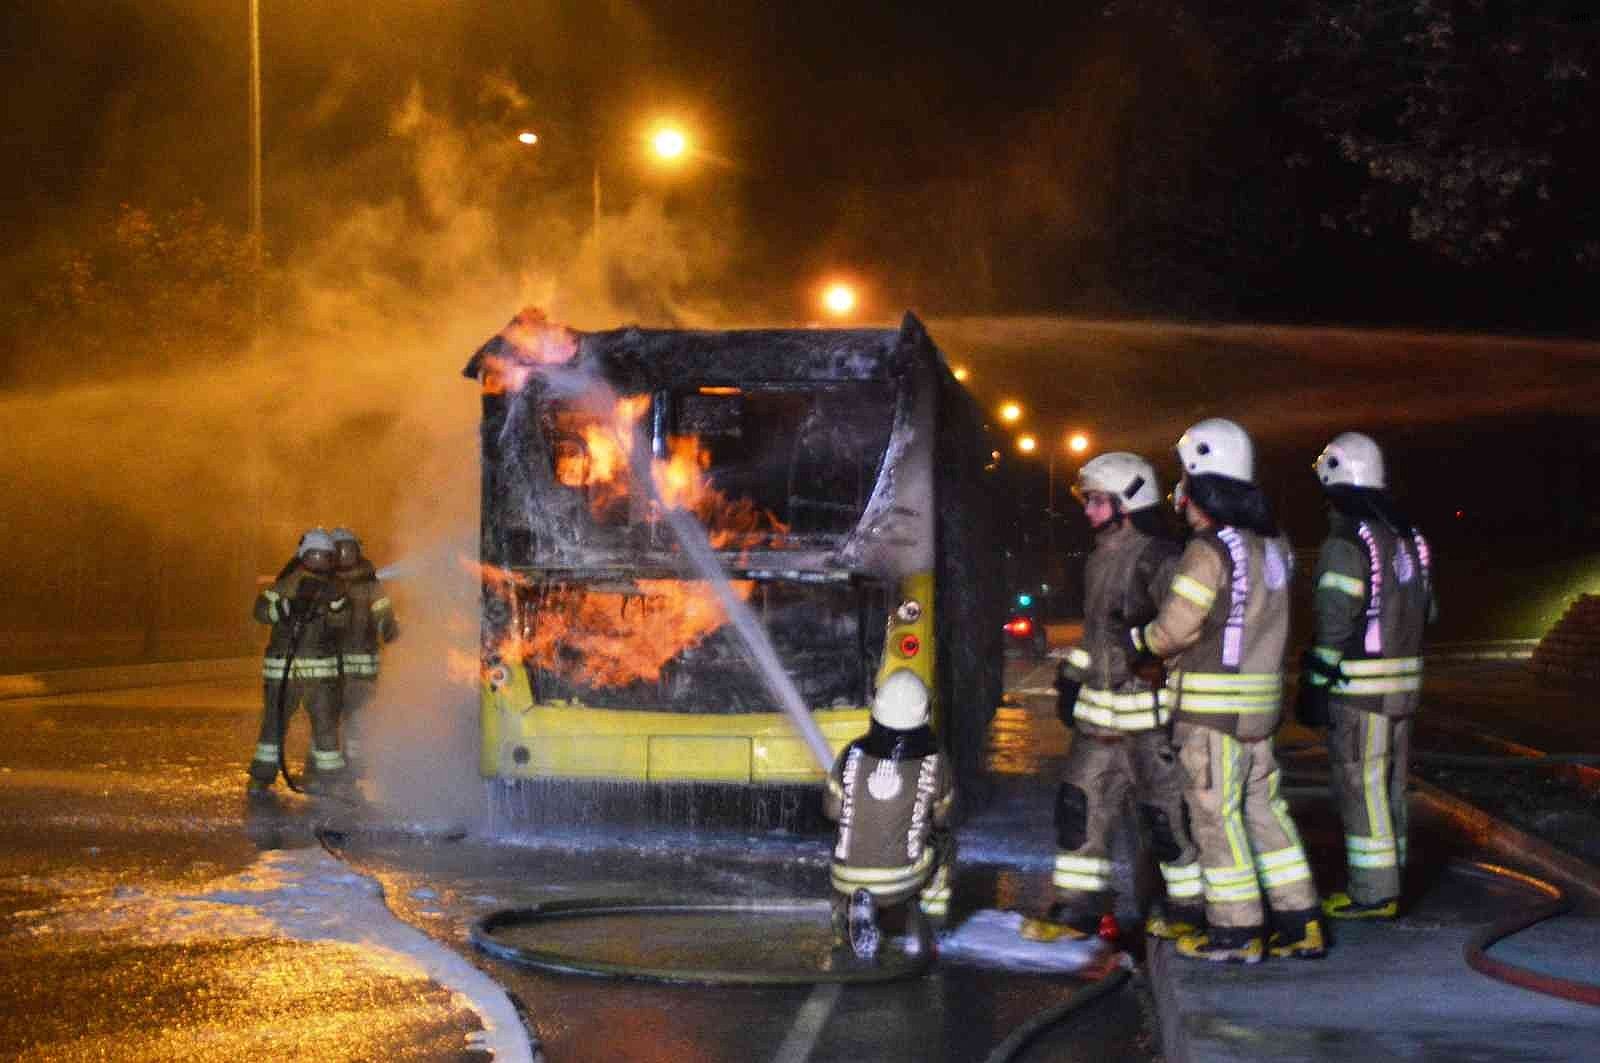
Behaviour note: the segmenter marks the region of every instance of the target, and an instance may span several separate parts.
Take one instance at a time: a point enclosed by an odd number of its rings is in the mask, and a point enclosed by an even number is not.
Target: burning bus
[[[550,781],[644,783],[669,793],[679,784],[717,784],[748,793],[820,791],[822,757],[803,729],[835,751],[867,729],[876,682],[904,668],[930,688],[936,730],[969,794],[979,791],[985,730],[1000,700],[1004,600],[991,494],[993,453],[978,409],[913,315],[898,329],[689,331],[630,328],[581,334],[525,311],[475,352],[464,371],[482,391],[481,617],[481,773],[505,796],[547,795]],[[798,693],[805,729],[783,710],[727,603],[759,626],[772,665]],[[669,518],[693,515],[699,547]]]

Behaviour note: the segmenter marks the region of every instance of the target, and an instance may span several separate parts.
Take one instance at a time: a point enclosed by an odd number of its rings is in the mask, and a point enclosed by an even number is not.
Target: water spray
[[[630,462],[635,482],[647,485],[652,498],[659,506],[691,565],[711,587],[763,682],[793,723],[822,772],[827,774],[833,766],[833,751],[811,714],[803,698],[779,658],[769,636],[748,604],[734,590],[731,582],[712,549],[707,531],[694,515],[683,508],[669,505],[662,498],[651,467],[649,447],[641,429],[634,427]],[[606,388],[602,382],[595,387]]]

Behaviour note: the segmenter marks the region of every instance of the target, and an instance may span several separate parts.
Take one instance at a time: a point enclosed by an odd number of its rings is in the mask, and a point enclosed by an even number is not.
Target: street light
[[[999,408],[999,415],[1002,421],[1009,424],[1015,423],[1021,419],[1023,412],[1022,407],[1017,402],[1007,401]]]
[[[821,299],[824,309],[833,316],[842,318],[848,316],[858,305],[858,296],[853,286],[843,281],[836,281],[827,285],[823,290]]]
[[[651,146],[654,153],[659,159],[671,162],[675,162],[687,154],[689,147],[688,136],[676,126],[668,125],[657,129],[651,137]]]
[[[1090,445],[1090,438],[1083,432],[1079,431],[1071,434],[1067,441],[1067,445],[1070,451],[1076,454],[1081,454],[1087,451]]]
[[[955,379],[959,382],[965,383],[971,376],[970,370],[965,367],[958,366],[953,369],[952,373]]]
[[[659,165],[677,165],[691,153],[691,147],[688,135],[678,126],[671,124],[662,124],[648,138],[649,149],[648,156]],[[602,202],[600,168],[599,160],[597,155],[592,162],[591,180],[592,230],[597,233],[599,229]],[[540,135],[532,129],[524,129],[516,134],[516,140],[524,146],[535,147],[542,143]]]
[[[1038,443],[1035,436],[1028,434],[1024,434],[1017,439],[1016,444],[1019,451],[1024,454],[1032,454],[1037,448]]]

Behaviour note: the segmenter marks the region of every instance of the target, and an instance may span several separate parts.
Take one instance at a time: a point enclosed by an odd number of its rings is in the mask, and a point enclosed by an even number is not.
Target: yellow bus
[[[669,506],[693,513],[731,587],[757,619],[832,753],[867,730],[874,686],[893,671],[908,669],[930,688],[936,730],[968,791],[978,787],[985,730],[1000,699],[1004,598],[993,502],[993,451],[978,408],[914,316],[897,329],[650,330],[571,331],[526,310],[476,351],[464,372],[481,387],[481,771],[513,805],[546,800],[530,786],[551,781],[720,786],[757,793],[773,788],[819,788],[822,759],[775,700],[701,571],[696,571],[664,516]]]

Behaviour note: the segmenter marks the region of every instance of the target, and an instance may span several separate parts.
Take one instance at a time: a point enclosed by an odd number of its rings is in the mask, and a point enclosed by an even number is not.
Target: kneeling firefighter
[[[1323,900],[1324,913],[1337,918],[1391,918],[1397,915],[1406,857],[1408,814],[1405,794],[1413,716],[1421,701],[1423,628],[1436,617],[1431,554],[1426,540],[1396,506],[1387,489],[1382,451],[1370,437],[1348,431],[1330,441],[1313,465],[1329,504],[1330,530],[1319,551],[1314,587],[1315,632],[1312,646],[1302,663],[1297,714],[1303,724],[1329,727],[1328,743],[1332,780],[1345,834],[1348,873],[1346,889]]]
[[[951,771],[929,723],[929,690],[912,671],[895,670],[881,683],[872,704],[870,731],[844,748],[832,768],[823,796],[823,810],[838,824],[831,865],[835,933],[863,957],[875,955],[880,939],[878,912],[883,911],[885,925],[902,925],[909,948],[919,944],[919,924],[924,915],[938,920],[946,908],[954,844],[949,825],[954,796]]]
[[[1198,931],[1205,919],[1198,851],[1188,835],[1183,807],[1182,779],[1168,730],[1167,699],[1156,670],[1134,671],[1126,634],[1129,624],[1151,621],[1171,582],[1180,549],[1161,526],[1157,508],[1162,496],[1153,467],[1136,454],[1113,452],[1096,457],[1081,468],[1075,489],[1096,540],[1085,565],[1084,641],[1067,651],[1057,676],[1058,714],[1074,733],[1055,808],[1058,845],[1053,874],[1055,900],[1045,920],[1024,920],[1021,933],[1031,939],[1085,938],[1096,934],[1111,891],[1110,841],[1131,787],[1144,841],[1157,860],[1166,886],[1166,910],[1146,923],[1146,932],[1169,938]]]
[[[256,621],[272,626],[263,661],[264,694],[262,719],[258,742],[249,768],[251,793],[263,793],[273,784],[282,764],[282,741],[290,716],[303,702],[312,724],[311,763],[316,788],[340,781],[346,765],[338,742],[338,641],[347,616],[347,594],[334,575],[336,549],[330,533],[319,527],[304,533],[296,550],[299,562],[258,595],[253,610]]]
[[[1293,556],[1254,477],[1253,441],[1233,421],[1217,418],[1200,422],[1184,433],[1176,446],[1183,473],[1174,497],[1193,532],[1155,620],[1128,633],[1136,652],[1167,659],[1174,725],[1191,828],[1200,852],[1208,930],[1178,938],[1177,952],[1190,958],[1251,964],[1262,960],[1264,927],[1263,890],[1271,906],[1270,938],[1265,944],[1274,956],[1316,958],[1326,954],[1317,895],[1301,839],[1279,790],[1280,773],[1272,749],[1281,716],[1283,659],[1289,631],[1289,590]]]
[[[347,528],[334,528],[331,536],[336,546],[336,575],[347,591],[349,600],[349,615],[341,634],[339,650],[340,713],[343,748],[352,774],[359,776],[365,773],[362,729],[366,726],[365,711],[374,696],[380,669],[380,646],[398,638],[399,630],[392,605],[371,561],[364,556],[359,538]]]

